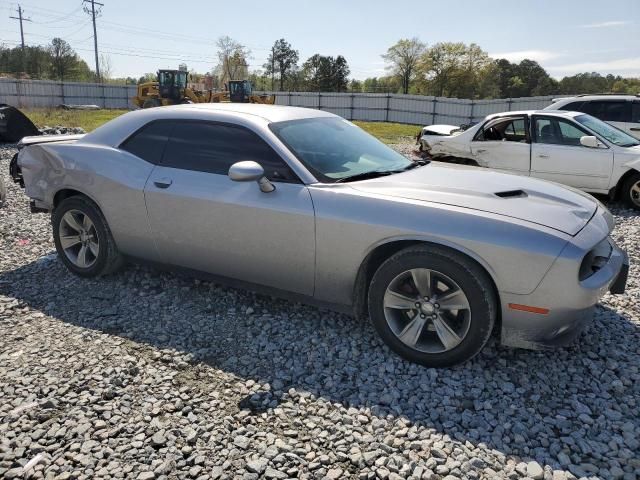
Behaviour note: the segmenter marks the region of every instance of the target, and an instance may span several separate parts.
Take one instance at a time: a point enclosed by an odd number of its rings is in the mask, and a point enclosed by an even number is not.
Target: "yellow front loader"
[[[223,92],[203,91],[194,90],[188,86],[188,72],[180,70],[158,70],[158,80],[154,82],[146,82],[138,85],[137,94],[133,99],[134,104],[141,108],[147,108],[170,105],[194,103],[217,103],[222,102],[272,104],[276,101],[274,96],[252,94],[252,85],[248,80],[228,82],[228,90]]]

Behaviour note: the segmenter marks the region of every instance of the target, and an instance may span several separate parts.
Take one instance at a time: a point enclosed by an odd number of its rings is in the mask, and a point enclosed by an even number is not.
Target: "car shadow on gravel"
[[[621,456],[634,454],[627,442],[628,434],[640,430],[640,421],[636,415],[639,400],[640,330],[637,324],[605,306],[599,306],[593,323],[572,348],[540,352],[503,348],[491,343],[482,354],[460,367],[438,370],[425,368],[405,362],[384,347],[370,327],[347,316],[238,289],[227,288],[139,266],[129,266],[122,273],[99,279],[81,279],[70,274],[53,254],[15,270],[0,273],[0,294],[17,298],[22,304],[67,324],[123,337],[148,350],[179,351],[196,369],[209,366],[233,374],[241,381],[253,380],[264,386],[258,393],[236,399],[238,407],[261,413],[275,407],[293,388],[350,408],[367,409],[379,418],[403,418],[421,427],[432,428],[458,441],[485,445],[506,454],[533,458],[557,467],[560,450],[575,452],[572,461],[606,464],[611,441]]]

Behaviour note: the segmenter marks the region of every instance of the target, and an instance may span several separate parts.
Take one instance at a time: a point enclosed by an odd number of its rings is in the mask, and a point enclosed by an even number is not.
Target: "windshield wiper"
[[[425,160],[416,160],[411,163],[402,169],[393,171],[398,172],[410,170],[421,166],[427,165],[429,162]]]
[[[418,160],[400,169],[390,170],[376,170],[365,172],[360,173],[349,176],[343,177],[335,181],[335,183],[342,183],[352,181],[362,180],[376,178],[402,172],[425,165],[430,162],[423,160]]]
[[[356,174],[340,178],[335,181],[335,183],[342,183],[352,181],[362,180],[375,178],[389,175],[395,172],[391,171],[382,171],[372,170],[374,171],[363,172]]]

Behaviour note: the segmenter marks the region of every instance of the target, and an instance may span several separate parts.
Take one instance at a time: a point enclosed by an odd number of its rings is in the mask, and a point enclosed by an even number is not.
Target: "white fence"
[[[477,121],[491,113],[507,111],[544,108],[550,104],[553,96],[502,99],[494,100],[473,100],[413,95],[389,94],[305,92],[274,92],[277,104],[322,109],[339,115],[350,120],[385,121],[409,124],[427,125],[436,123],[457,125]],[[95,104],[104,108],[133,108],[132,99],[136,93],[136,85],[117,85],[86,83],[7,79],[0,78],[0,103],[7,103],[21,108],[38,107],[53,107],[63,104]]]
[[[104,108],[112,109],[117,108],[123,109],[134,108],[132,100],[136,93],[136,85],[118,85],[72,82],[64,82],[29,80],[21,80],[0,78],[0,103],[6,103],[21,108],[55,107],[64,104],[78,105],[87,104],[94,104]]]
[[[488,114],[507,111],[541,109],[551,104],[553,96],[500,99],[492,100],[473,100],[414,95],[389,94],[299,92],[275,92],[276,104],[314,108],[331,112],[350,120],[383,121],[420,125],[441,124],[457,125],[481,120]]]

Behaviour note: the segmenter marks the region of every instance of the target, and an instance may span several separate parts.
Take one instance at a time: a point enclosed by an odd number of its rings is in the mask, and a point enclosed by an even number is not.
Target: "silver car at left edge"
[[[54,239],[61,262],[76,275],[91,277],[115,272],[127,258],[165,265],[220,281],[368,317],[385,343],[404,358],[427,366],[442,367],[464,362],[480,352],[494,331],[502,344],[530,349],[564,345],[574,340],[590,317],[595,304],[605,292],[624,293],[628,268],[628,257],[609,236],[614,224],[612,215],[592,196],[549,182],[470,167],[410,161],[344,119],[324,111],[267,105],[199,104],[146,109],[122,115],[83,137],[25,137],[13,169],[15,180],[24,184],[33,212],[51,212]]]

